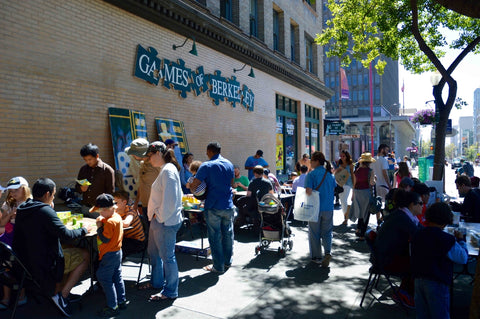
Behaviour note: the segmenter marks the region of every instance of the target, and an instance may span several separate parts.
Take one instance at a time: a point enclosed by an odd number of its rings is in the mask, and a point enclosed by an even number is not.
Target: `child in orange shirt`
[[[96,204],[92,211],[99,211],[100,215],[97,219],[97,237],[100,264],[96,274],[98,280],[102,286],[107,300],[107,306],[97,314],[102,317],[109,317],[118,315],[120,309],[125,309],[127,305],[125,294],[125,288],[121,273],[121,267],[122,253],[121,249],[123,234],[122,218],[115,212],[114,199],[112,195],[108,194],[101,194],[96,199]]]

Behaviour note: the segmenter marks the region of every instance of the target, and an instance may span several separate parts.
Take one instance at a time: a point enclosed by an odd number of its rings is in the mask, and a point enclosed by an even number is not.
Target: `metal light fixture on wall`
[[[174,44],[172,47],[174,51],[175,50],[184,46],[188,40],[189,39],[191,38],[193,42],[192,49],[188,52],[193,55],[198,56],[198,54],[197,52],[195,39],[192,35],[192,37],[187,37],[183,43],[184,44],[182,44],[178,46]]]
[[[248,76],[254,78],[255,78],[254,71],[253,72],[253,68],[250,64],[250,68],[251,68],[249,73]],[[247,65],[248,64],[244,64],[240,69],[233,69],[234,73],[239,72],[237,71],[242,71]]]

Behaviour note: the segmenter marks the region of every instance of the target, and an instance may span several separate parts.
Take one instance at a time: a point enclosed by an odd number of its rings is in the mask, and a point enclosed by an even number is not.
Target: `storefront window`
[[[313,107],[309,105],[305,105],[305,127],[306,125],[305,137],[306,147],[305,152],[311,156],[311,154],[319,149],[319,119],[320,113],[318,109]]]
[[[276,99],[276,108],[277,112],[276,121],[276,163],[277,175],[286,175],[295,169],[295,165],[297,158],[297,108],[298,102],[277,94]]]

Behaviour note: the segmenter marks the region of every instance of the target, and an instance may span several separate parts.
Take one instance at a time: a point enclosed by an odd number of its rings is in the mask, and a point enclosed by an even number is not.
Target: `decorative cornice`
[[[255,68],[291,84],[319,98],[327,100],[333,95],[334,91],[326,87],[319,78],[301,69],[297,64],[290,61],[285,57],[268,48],[264,43],[253,37],[247,35],[240,29],[228,21],[210,14],[209,10],[199,5],[188,4],[184,1],[176,0],[103,0],[147,20],[185,36],[194,36],[196,41],[215,50],[251,65]]]

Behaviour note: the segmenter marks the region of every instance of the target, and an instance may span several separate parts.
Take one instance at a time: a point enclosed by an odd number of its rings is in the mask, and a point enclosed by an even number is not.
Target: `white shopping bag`
[[[320,206],[319,192],[313,189],[311,195],[306,195],[306,189],[302,187],[298,187],[295,194],[294,211],[294,219],[297,220],[310,222],[308,221],[316,222],[318,221]]]

